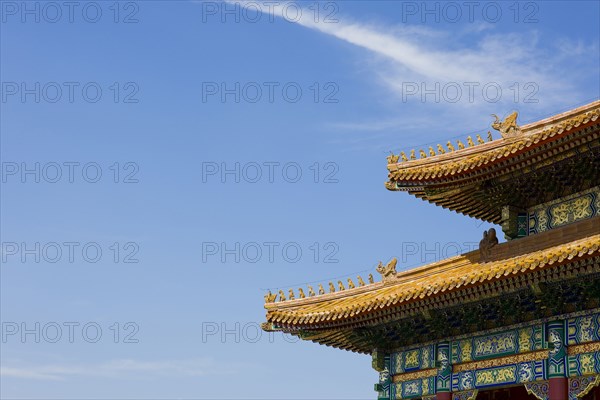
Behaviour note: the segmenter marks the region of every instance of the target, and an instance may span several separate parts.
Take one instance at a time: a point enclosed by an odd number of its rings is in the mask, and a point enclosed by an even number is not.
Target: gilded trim
[[[528,394],[532,395],[539,400],[548,400],[549,385],[548,381],[537,381],[535,382],[530,382],[523,384]]]
[[[392,380],[394,383],[398,383],[417,379],[430,377],[437,375],[437,368],[429,368],[431,369],[426,369],[413,372],[398,374],[393,376]]]
[[[587,343],[580,344],[576,345],[572,345],[567,348],[568,355],[575,355],[584,353],[599,352],[600,352],[600,342],[589,342]]]
[[[575,398],[580,399],[587,394],[592,391],[593,388],[600,385],[600,375],[595,375],[597,376],[581,377],[569,379],[569,396],[575,396]],[[579,385],[583,379],[585,384],[588,384],[583,388],[579,386]],[[579,381],[577,386],[573,385],[574,381]],[[590,382],[589,378],[590,379],[594,378]]]
[[[598,375],[595,377],[595,381],[589,384],[582,392],[577,395],[577,398],[581,398],[588,394],[593,388],[600,385],[600,375]]]
[[[452,399],[455,400],[475,400],[478,394],[478,389],[473,389],[475,390],[471,390],[455,393],[453,393]]]
[[[453,365],[453,373],[456,373],[464,371],[475,370],[494,367],[519,363],[529,361],[534,361],[547,359],[549,355],[549,350],[541,350],[539,351],[525,353],[504,357],[480,361],[470,362]]]

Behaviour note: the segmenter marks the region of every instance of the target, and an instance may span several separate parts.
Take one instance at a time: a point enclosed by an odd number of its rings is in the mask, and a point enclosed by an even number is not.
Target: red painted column
[[[452,400],[452,393],[450,392],[438,392],[436,395],[436,400]]]
[[[568,378],[564,377],[549,378],[549,400],[568,400]]]

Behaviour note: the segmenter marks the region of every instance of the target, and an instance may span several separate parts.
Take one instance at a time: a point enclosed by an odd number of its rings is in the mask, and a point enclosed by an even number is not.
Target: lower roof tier
[[[349,350],[369,353],[375,348],[400,346],[446,333],[453,327],[461,331],[467,330],[469,324],[477,326],[487,322],[485,309],[505,304],[507,309],[518,308],[502,317],[515,323],[517,319],[529,320],[539,314],[559,312],[559,307],[572,307],[571,297],[576,297],[577,308],[600,306],[600,216],[515,241],[511,241],[495,246],[487,262],[481,262],[478,252],[471,252],[415,269],[395,274],[383,281],[334,293],[294,300],[266,303],[267,321],[263,326],[266,330],[279,330],[297,335],[305,339]],[[566,280],[583,278],[583,286],[593,283],[591,295],[583,289],[573,286],[576,296],[567,288],[560,289],[552,285],[565,285]],[[475,304],[472,317],[452,317],[451,309],[458,306],[459,314],[468,311],[466,304]],[[478,304],[492,299],[494,306]],[[558,302],[557,308],[546,303]],[[533,315],[528,315],[533,308],[537,308]],[[559,297],[564,289],[564,298]],[[522,309],[516,306],[522,303]]]

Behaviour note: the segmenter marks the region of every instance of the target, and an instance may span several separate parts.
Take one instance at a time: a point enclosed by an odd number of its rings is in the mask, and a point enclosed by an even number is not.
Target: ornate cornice
[[[567,351],[569,355],[575,355],[584,353],[599,352],[600,352],[600,342],[587,342],[589,343],[585,343],[574,345],[572,345],[567,348]]]
[[[471,254],[460,256],[405,274],[399,274],[391,281],[384,285],[374,285],[373,290],[354,295],[349,293],[345,296],[329,299],[326,295],[318,302],[308,304],[298,303],[291,307],[293,302],[282,302],[285,307],[279,307],[280,303],[270,303],[267,307],[267,321],[284,327],[320,325],[324,327],[331,324],[339,325],[341,321],[355,320],[369,314],[374,318],[379,311],[403,304],[424,305],[427,298],[439,296],[443,293],[503,280],[550,266],[556,267],[563,263],[597,254],[600,248],[600,233],[589,237],[520,256],[502,260],[479,263],[471,261],[475,256]]]
[[[416,379],[431,377],[436,375],[438,371],[436,368],[431,368],[429,369],[425,369],[413,372],[404,373],[400,374],[393,375],[393,382],[395,383],[400,382],[404,382]]]
[[[523,353],[509,356],[477,361],[462,363],[453,365],[453,373],[481,369],[513,364],[530,361],[542,360],[548,358],[549,351],[547,350],[534,351],[536,352]]]
[[[388,164],[390,183],[408,181],[429,180],[447,175],[462,174],[470,170],[476,169],[491,163],[498,163],[505,159],[514,157],[519,152],[540,145],[549,139],[562,135],[591,122],[595,122],[600,115],[600,100],[572,111],[573,115],[566,118],[560,116],[553,122],[549,120],[544,120],[522,127],[522,134],[504,138],[481,144],[477,146],[460,149],[453,152],[446,152],[438,156],[422,159]],[[395,159],[388,157],[389,162]]]

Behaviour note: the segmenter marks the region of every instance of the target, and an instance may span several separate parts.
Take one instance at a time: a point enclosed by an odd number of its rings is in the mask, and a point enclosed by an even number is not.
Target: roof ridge
[[[335,319],[346,320],[350,316],[366,312],[372,309],[374,304],[387,308],[391,306],[468,286],[475,285],[484,281],[499,279],[505,276],[522,273],[531,270],[544,268],[553,264],[597,253],[600,247],[600,232],[560,244],[504,259],[484,263],[474,262],[470,264],[455,265],[437,274],[438,280],[431,280],[432,275],[424,275],[412,280],[393,281],[388,284],[370,285],[370,289],[353,294],[345,293],[345,297],[320,296],[311,303],[273,303],[268,307],[267,320],[271,323],[286,323],[291,318],[293,324],[303,324]],[[312,321],[307,323],[307,318]]]

